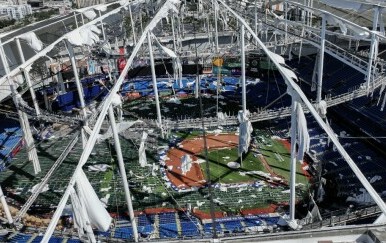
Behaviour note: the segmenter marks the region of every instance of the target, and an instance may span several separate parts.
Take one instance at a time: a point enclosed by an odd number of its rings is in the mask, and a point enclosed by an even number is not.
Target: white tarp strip
[[[327,113],[327,104],[325,100],[321,100],[319,104],[318,105],[318,109],[322,117],[325,117]]]
[[[312,222],[321,221],[322,219],[318,206],[315,204],[314,203],[314,207],[313,207],[311,212]]]
[[[226,114],[222,112],[218,112],[217,115],[217,116],[220,122],[221,121],[222,122],[226,120]]]
[[[239,128],[239,139],[238,152],[239,156],[243,153],[248,151],[249,146],[251,138],[251,134],[253,130],[251,123],[248,118],[249,114],[249,111],[247,111],[244,115],[244,112],[243,111],[239,111],[238,115],[238,119],[240,123]]]
[[[383,101],[381,107],[381,109],[379,110],[383,111],[386,103],[386,92],[384,95]],[[381,99],[381,96],[380,97]]]
[[[78,229],[79,233],[82,234],[84,233],[84,229],[87,229],[86,224],[89,221],[83,218],[86,216],[82,214],[82,205],[74,189],[73,188],[70,194],[72,210],[74,214],[73,213],[74,221],[74,228]]]
[[[386,223],[386,216],[385,214],[381,214],[373,223],[374,224],[382,224]]]
[[[295,73],[291,70],[285,67],[282,67],[282,72],[286,74],[285,75],[291,78],[296,81],[298,81],[298,78]]]
[[[320,202],[322,202],[324,199],[325,195],[325,191],[323,187],[323,183],[319,183],[319,185],[317,193],[317,200],[315,201]]]
[[[308,151],[310,146],[310,138],[308,132],[307,126],[307,122],[301,105],[300,102],[297,102],[296,113],[297,111],[297,142],[299,147],[298,149],[297,160],[302,161],[303,159],[304,153]]]
[[[95,10],[90,9],[90,10],[83,12],[83,13],[87,19],[92,20],[98,15],[93,11]]]
[[[182,67],[180,59],[173,50],[170,49],[162,45],[159,41],[157,37],[153,34],[151,34],[151,37],[155,40],[158,47],[163,50],[166,54],[172,58],[173,58],[173,66],[174,74],[175,72],[177,74],[176,79],[177,77],[180,81],[182,78]]]
[[[24,34],[23,34],[19,36],[19,38],[25,40],[30,47],[34,50],[37,51],[41,51],[43,48],[43,43],[38,38],[34,32],[29,32]]]
[[[274,59],[280,64],[285,64],[285,59],[280,55],[273,52],[269,51],[270,56]]]
[[[77,186],[79,199],[84,205],[86,209],[87,214],[91,224],[95,226],[99,230],[104,231],[108,231],[110,225],[112,221],[111,217],[100,201],[82,169],[78,175]]]
[[[73,32],[69,33],[67,37],[68,41],[72,44],[76,46],[81,46],[86,45],[91,46],[100,40],[98,35],[102,32],[94,25],[90,25],[88,26],[83,26]]]
[[[369,31],[367,27],[366,27],[359,28],[355,26],[349,25],[347,25],[347,28],[352,32],[353,36],[358,38],[360,39],[364,39],[368,38],[370,34],[370,29]],[[363,30],[363,28],[367,29],[365,30]]]
[[[327,14],[325,14],[325,17],[328,24],[335,26],[339,26],[342,33],[345,35],[347,34],[347,27],[345,23],[342,23],[344,22],[340,20],[331,15]]]
[[[107,6],[104,4],[100,4],[102,5],[97,5],[93,7],[95,9],[99,11],[103,12],[107,10]]]
[[[169,56],[172,58],[177,58],[177,57],[176,53],[172,50],[164,46],[158,41],[157,37],[153,34],[151,34],[151,36],[155,41],[156,43],[159,47],[160,48]]]
[[[37,193],[38,188],[40,187],[40,183],[39,183],[35,185],[29,190],[31,193]],[[49,186],[50,185],[46,184],[44,186],[40,191],[40,193],[43,193],[49,190]]]
[[[88,166],[88,171],[101,172],[105,172],[109,167],[110,169],[110,166],[106,164],[100,164],[96,165],[92,165]]]
[[[378,106],[381,100],[383,95],[383,100],[382,102],[381,109],[379,110],[383,111],[386,103],[386,91],[384,94],[385,86],[386,88],[386,84],[384,81],[380,89],[379,96],[377,104]]]
[[[189,172],[192,166],[192,158],[187,154],[185,154],[185,155],[181,157],[181,170],[183,175],[186,175],[187,172]]]
[[[134,125],[138,123],[142,123],[144,121],[138,120],[134,121],[124,121],[117,123],[117,127],[118,133],[120,133],[128,129]],[[100,142],[109,138],[113,136],[112,129],[110,125],[108,129],[104,134],[98,136],[98,142]],[[88,132],[89,136],[91,133]]]
[[[122,97],[117,93],[116,93],[112,95],[112,98],[111,103],[113,106],[114,107],[122,105]]]
[[[147,164],[147,159],[145,149],[145,142],[147,138],[148,134],[147,132],[143,131],[140,144],[139,151],[139,163],[141,167],[145,167]]]
[[[383,14],[381,10],[379,13],[379,16],[378,21],[380,28],[380,34],[385,35],[385,26],[383,18]]]

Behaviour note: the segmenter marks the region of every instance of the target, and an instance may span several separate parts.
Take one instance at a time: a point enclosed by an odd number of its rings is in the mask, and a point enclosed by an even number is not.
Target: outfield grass
[[[217,183],[233,183],[253,181],[263,179],[257,175],[240,175],[239,172],[258,171],[268,172],[258,157],[254,157],[254,153],[250,148],[250,151],[244,159],[243,157],[242,167],[238,169],[232,169],[227,166],[227,163],[233,161],[238,161],[238,152],[237,148],[228,148],[226,149],[214,150],[208,151],[208,158],[210,170],[211,181]],[[288,182],[290,177],[289,171],[290,169],[290,154],[280,141],[269,137],[264,137],[264,144],[261,140],[258,142],[259,146],[259,150],[271,168],[275,173],[284,177]],[[298,183],[309,184],[301,169],[301,165],[297,164],[297,175],[296,182]],[[207,178],[205,163],[201,163],[201,168],[204,174],[205,178]],[[202,153],[200,157],[204,158],[204,153]]]
[[[258,159],[254,157],[252,153],[249,153],[246,158],[243,158],[242,166],[238,169],[232,169],[227,166],[227,162],[237,161],[238,157],[238,148],[226,148],[228,149],[223,149],[208,151],[208,158],[210,169],[211,178],[212,182],[227,183],[246,182],[250,181],[254,181],[261,178],[256,175],[240,175],[239,172],[256,171],[265,171],[265,168],[261,164]],[[207,178],[205,167],[205,163],[202,163],[201,166],[203,172],[206,178]],[[201,155],[204,157],[204,154]]]
[[[198,136],[202,136],[202,131],[178,131],[174,133],[176,134],[175,135],[180,138],[185,140],[186,139],[190,139],[194,138]]]
[[[274,171],[276,173],[284,177],[288,182],[290,178],[290,154],[288,150],[284,146],[280,140],[268,138],[264,138],[265,144],[260,142],[260,151],[270,166]],[[297,166],[296,182],[299,183],[308,184],[307,177],[303,174],[300,163],[298,163]]]
[[[107,188],[109,187],[111,182],[113,179],[114,173],[113,169],[108,169],[104,174],[104,176],[101,182],[101,188]]]

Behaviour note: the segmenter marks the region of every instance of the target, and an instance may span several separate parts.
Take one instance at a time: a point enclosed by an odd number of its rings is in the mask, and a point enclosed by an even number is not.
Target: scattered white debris
[[[100,192],[105,192],[110,190],[111,188],[112,187],[108,187],[106,188],[102,188],[101,187]]]
[[[107,208],[108,204],[108,201],[110,197],[110,194],[106,194],[106,196],[100,199],[100,200],[105,208]]]
[[[330,163],[337,167],[338,166],[336,162],[332,161],[329,161],[329,163]]]
[[[105,172],[108,168],[112,167],[106,164],[98,164],[96,165],[92,165],[88,166],[88,171],[101,172]]]
[[[204,204],[206,203],[204,202],[197,201],[196,203],[198,207],[200,207]]]
[[[376,175],[372,177],[369,182],[372,183],[373,183],[379,180],[382,180],[382,177],[377,175]]]
[[[37,192],[38,188],[40,184],[41,183],[39,183],[35,185],[28,191],[32,193],[33,193]],[[45,185],[44,186],[41,191],[41,193],[45,192],[49,190],[49,185],[47,184]]]
[[[220,199],[215,198],[217,199],[213,199],[213,202],[217,203],[219,205],[224,205],[224,203],[220,201],[218,200]]]

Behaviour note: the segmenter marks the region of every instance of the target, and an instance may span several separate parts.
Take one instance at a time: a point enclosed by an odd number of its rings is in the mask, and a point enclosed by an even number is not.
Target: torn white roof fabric
[[[38,38],[34,32],[29,32],[24,34],[23,34],[19,36],[19,38],[25,40],[27,43],[33,50],[38,51],[42,50],[43,48],[43,44]]]

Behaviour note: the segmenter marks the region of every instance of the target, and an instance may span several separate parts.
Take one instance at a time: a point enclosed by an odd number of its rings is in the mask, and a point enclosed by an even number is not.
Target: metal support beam
[[[258,31],[257,22],[258,21],[257,16],[258,18],[257,13],[257,0],[255,0],[254,11],[254,20],[255,24],[254,22],[255,32],[257,36]],[[257,41],[256,44],[257,46]]]
[[[241,73],[242,91],[242,104],[243,114],[246,114],[246,79],[245,74],[246,76],[245,63],[245,37],[244,39],[245,34],[245,30],[244,25],[241,25],[241,33],[240,37],[241,45]]]
[[[172,35],[173,37],[173,49],[176,54],[177,54],[177,47],[175,34],[174,25],[174,14],[172,14],[171,17]],[[182,88],[181,86],[180,88]]]
[[[5,213],[9,224],[13,224],[13,220],[4,195],[2,190],[0,186],[0,200],[3,206],[4,211]],[[0,41],[0,57],[3,64],[4,69],[6,74],[10,73],[9,72],[9,68],[8,63],[6,59],[4,49],[2,44],[1,46],[1,39]],[[20,122],[23,128],[23,122],[21,121],[22,117],[21,112],[18,108],[18,111]],[[13,95],[14,95],[13,91],[12,94]],[[12,86],[11,89],[12,91]],[[15,98],[14,99],[15,101]]]
[[[83,88],[79,78],[79,76],[77,68],[75,56],[71,43],[67,40],[65,40],[65,42],[69,55],[72,67],[76,85],[79,97],[80,104],[81,106],[80,108],[83,114],[84,122],[85,120],[85,125],[87,125],[87,114],[85,108],[84,96],[83,92]]]
[[[323,74],[324,58],[325,46],[325,42],[326,22],[326,17],[324,13],[322,15],[322,24],[321,37],[321,41],[319,53],[318,69],[318,73],[317,78],[318,76],[317,91],[317,95],[316,100],[318,106],[322,99],[322,90]]]
[[[24,125],[26,130],[24,131],[28,154],[29,160],[33,162],[34,170],[35,174],[40,173],[41,169],[36,149],[34,144],[34,140],[31,133],[31,129],[29,124],[27,115],[23,111],[22,113]],[[28,86],[37,116],[41,115],[40,114],[40,109],[37,101],[35,92],[30,79],[29,72],[25,69],[24,68],[23,73],[25,78]],[[22,63],[24,63],[25,62],[25,58],[23,52],[21,48],[20,39],[16,37],[16,42],[20,58]]]
[[[371,32],[371,41],[369,57],[367,70],[366,79],[366,88],[369,93],[370,85],[370,83],[372,75],[371,75],[374,62],[375,58],[374,54],[375,52],[375,46],[378,45],[377,38],[375,35],[374,31],[377,31],[378,20],[381,9],[379,6],[375,6],[373,10],[374,10],[373,21],[373,32]]]
[[[131,27],[133,36],[133,43],[134,45],[132,46],[135,46],[137,42],[136,41],[136,36],[134,24],[132,13],[131,6],[131,4],[128,5],[129,10],[129,14],[131,23]]]
[[[154,92],[156,105],[157,119],[158,126],[161,130],[161,136],[164,137],[163,132],[162,124],[162,120],[160,106],[159,100],[157,83],[156,78],[155,67],[153,53],[151,37],[151,33],[149,31],[147,34],[147,38],[149,47],[149,51],[151,68],[152,77],[153,85],[153,90]]]
[[[198,75],[196,76],[195,89],[195,97],[196,99],[199,98],[199,91],[200,93],[199,87],[201,78],[200,75]]]
[[[6,201],[5,196],[2,190],[1,185],[0,187],[0,199],[2,206],[3,204],[3,209],[5,213],[5,215],[7,219],[9,224],[13,224],[13,221],[12,216],[9,209],[8,205]]]
[[[288,37],[288,31],[287,33],[288,25],[288,4],[286,0],[285,0],[283,4],[284,4],[284,8],[285,14],[284,18],[285,22],[285,43],[287,43]]]
[[[11,90],[12,97],[18,113],[20,125],[23,131],[25,140],[27,145],[26,147],[29,160],[32,161],[34,169],[35,174],[38,174],[41,170],[37,154],[36,149],[34,145],[34,141],[32,136],[30,127],[27,115],[22,111],[18,108],[19,104],[19,100],[21,97],[16,90],[14,83],[14,82],[7,77],[8,78],[8,82]],[[4,51],[4,47],[2,44],[0,48],[1,50],[0,54],[4,69],[6,74],[9,75],[10,71],[8,61],[6,60],[6,56]]]
[[[215,46],[216,54],[220,53],[219,52],[218,34],[218,26],[217,22],[218,18],[218,12],[217,14],[218,8],[218,3],[214,1],[213,4],[214,2],[214,14],[215,30]]]
[[[77,30],[79,28],[76,14],[78,13],[74,11],[74,18],[76,25]],[[82,14],[81,13],[81,15],[82,15]]]
[[[292,103],[291,108],[292,106],[291,121],[291,151],[290,172],[290,213],[289,211],[291,221],[295,220],[295,216],[296,196],[295,186],[296,184],[296,150],[297,122],[297,114],[296,110],[297,104],[296,97],[292,97]]]
[[[102,19],[100,21],[102,32],[103,40],[106,41],[106,37],[105,33],[104,26]],[[99,17],[103,16],[101,15],[101,11],[99,9],[98,13],[99,11]]]
[[[108,112],[109,114],[109,119],[113,134],[115,148],[117,155],[118,162],[120,173],[122,178],[124,193],[125,191],[125,197],[128,209],[130,220],[132,225],[134,238],[135,242],[138,242],[138,236],[137,225],[135,220],[130,191],[127,177],[123,159],[120,142],[117,128],[115,119],[112,105],[111,105]]]
[[[40,114],[40,109],[36,98],[36,94],[34,89],[30,78],[29,73],[27,70],[23,69],[23,73],[30,91],[31,97],[37,116],[41,115]],[[20,40],[19,38],[16,38],[16,42],[18,50],[19,55],[22,63],[25,63],[25,58],[21,47]]]
[[[311,26],[312,27],[313,13],[311,10],[309,13],[309,26]],[[309,5],[312,9],[313,7],[313,0],[309,0]]]
[[[173,49],[176,54],[177,54],[177,46],[175,32],[174,18],[174,14],[171,15],[172,36],[173,34]],[[177,63],[175,63],[174,68],[174,82],[177,82],[178,79],[178,82],[179,88],[183,88],[182,80],[179,73],[176,72]],[[177,62],[177,60],[174,61]]]

